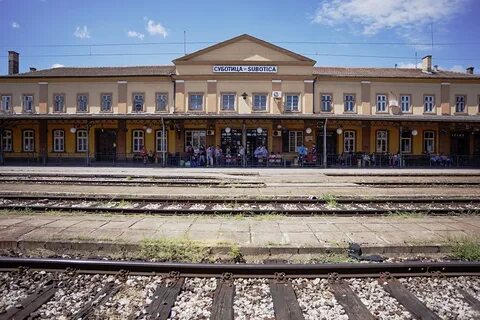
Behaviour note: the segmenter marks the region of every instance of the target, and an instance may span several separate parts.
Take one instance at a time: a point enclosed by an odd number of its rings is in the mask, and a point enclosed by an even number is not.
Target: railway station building
[[[147,163],[169,166],[198,166],[197,149],[220,146],[221,156],[216,165],[295,166],[300,165],[323,166],[480,166],[480,78],[471,67],[463,73],[440,70],[432,64],[432,56],[425,56],[419,69],[326,67],[316,66],[316,61],[249,35],[242,35],[173,60],[173,65],[157,66],[76,68],[65,67],[19,73],[19,53],[9,51],[9,75],[0,76],[0,128],[1,140],[0,159],[2,164],[28,163],[32,164],[73,163],[79,164],[110,163]],[[303,144],[308,150],[301,164],[298,153]],[[245,164],[242,159],[242,148],[245,152]]]

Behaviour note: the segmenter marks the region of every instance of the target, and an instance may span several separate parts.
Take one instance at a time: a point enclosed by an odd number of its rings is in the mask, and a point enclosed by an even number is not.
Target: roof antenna
[[[186,32],[184,29],[184,55],[186,55]]]

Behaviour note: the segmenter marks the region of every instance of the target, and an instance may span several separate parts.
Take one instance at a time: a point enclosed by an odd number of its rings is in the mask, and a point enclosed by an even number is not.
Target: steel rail
[[[281,274],[291,278],[302,277],[309,278],[337,276],[342,277],[377,277],[387,273],[392,276],[398,277],[413,276],[434,276],[440,274],[444,276],[480,276],[480,262],[413,262],[391,263],[369,263],[309,264],[213,264],[191,263],[169,263],[107,260],[55,259],[33,258],[0,257],[0,270],[4,271],[13,270],[19,267],[27,267],[31,269],[58,271],[69,269],[74,269],[81,273],[101,272],[106,273],[116,273],[120,271],[128,271],[133,274],[167,274],[173,271],[179,272],[181,276],[220,277],[226,273],[230,273],[237,278],[245,277],[250,278],[274,278]]]
[[[22,195],[10,193],[0,193],[0,199],[21,200],[71,200],[98,201],[107,200],[116,201],[155,202],[182,204],[191,202],[212,204],[227,203],[249,204],[278,203],[305,204],[324,204],[328,202],[320,198],[302,197],[263,198],[247,197],[237,198],[228,196],[220,198],[196,197],[180,197],[158,196],[126,195],[108,195],[102,194],[98,195],[88,194],[64,195],[58,194],[32,194]],[[427,204],[464,203],[480,203],[480,197],[476,198],[470,197],[447,197],[440,198],[425,197],[405,198],[376,198],[372,199],[343,197],[336,198],[334,201],[340,204],[386,204],[390,203],[395,204],[414,204],[423,203]]]

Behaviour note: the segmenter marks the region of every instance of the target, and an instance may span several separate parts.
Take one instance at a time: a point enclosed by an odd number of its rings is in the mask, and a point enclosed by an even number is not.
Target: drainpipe
[[[86,128],[87,138],[87,142],[86,159],[86,166],[88,167],[90,164],[89,154],[90,152],[90,121],[87,121]]]
[[[4,131],[3,126],[1,126],[0,127],[0,165],[4,165],[4,148],[3,141]],[[2,125],[3,125],[3,121],[2,120]]]
[[[162,157],[162,166],[165,167],[166,165],[166,142],[167,142],[165,138],[165,125],[163,117],[161,117],[162,127],[162,141],[161,139],[162,152],[163,156]]]

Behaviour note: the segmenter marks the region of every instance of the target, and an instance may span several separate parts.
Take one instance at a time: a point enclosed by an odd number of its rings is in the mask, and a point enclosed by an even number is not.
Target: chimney
[[[30,73],[31,72],[37,71],[37,69],[33,67],[28,68],[30,69]]]
[[[432,56],[430,55],[428,55],[422,58],[422,72],[431,72],[432,70]]]
[[[474,67],[470,67],[466,68],[466,73],[469,74],[474,74]]]
[[[437,72],[439,71],[438,66],[439,65],[434,65],[433,69],[436,73]]]
[[[8,61],[8,74],[11,75],[18,74],[19,72],[19,53],[18,53],[14,51],[8,51],[9,60]]]

